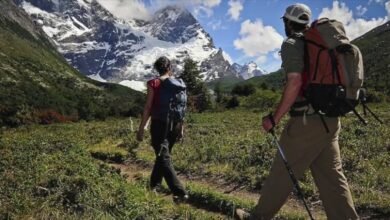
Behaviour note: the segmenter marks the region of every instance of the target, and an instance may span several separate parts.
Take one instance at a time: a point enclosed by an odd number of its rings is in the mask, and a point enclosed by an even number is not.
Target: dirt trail
[[[120,170],[121,171],[121,175],[125,176],[127,181],[129,182],[133,182],[138,180],[142,178],[149,177],[150,173],[150,169],[149,169],[144,166],[128,163],[130,164],[121,164],[109,163],[110,166]],[[218,219],[225,219],[229,218],[221,213],[208,211],[203,209],[202,211],[208,213],[213,213],[213,217],[214,216]],[[168,194],[160,193],[162,194],[159,194],[162,198],[170,202],[174,202],[172,200],[172,196]],[[179,205],[184,206],[190,207],[196,209],[198,209],[199,208],[188,203],[182,203]],[[179,176],[180,180],[185,180],[180,177]],[[187,217],[184,219],[192,219]]]
[[[230,195],[244,200],[245,199],[255,202],[259,199],[259,193],[254,193],[240,188],[236,186],[231,186],[221,181],[212,180],[211,182],[209,179],[206,180],[200,177],[189,177],[179,174],[179,179],[184,183],[189,183],[189,182],[209,188],[217,192]],[[126,176],[127,180],[131,182],[135,181],[141,178],[145,178],[149,177],[152,168],[145,164],[139,164],[131,162],[127,162],[126,164],[116,164],[110,163],[109,165],[115,168],[120,170],[122,175]],[[293,198],[289,198],[285,205],[281,208],[285,212],[294,212],[307,213],[303,206],[300,202]],[[314,208],[313,213],[316,219],[326,219],[325,214],[319,203],[310,205]]]

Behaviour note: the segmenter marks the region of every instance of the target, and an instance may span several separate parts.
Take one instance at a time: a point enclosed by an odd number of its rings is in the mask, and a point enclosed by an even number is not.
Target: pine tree
[[[218,103],[222,102],[223,97],[222,94],[221,83],[219,82],[215,85],[214,90],[216,97],[216,102]]]
[[[180,77],[186,83],[188,91],[190,95],[195,95],[200,93],[201,91],[202,85],[203,83],[201,79],[200,73],[197,62],[193,61],[193,60],[189,58],[185,60],[184,70]]]
[[[199,71],[197,62],[193,61],[193,60],[189,58],[185,60],[184,69],[183,73],[179,77],[186,83],[189,96],[193,97],[189,100],[194,100],[195,103],[188,103],[191,105],[195,107],[197,111],[201,112],[211,107],[210,95],[207,88],[205,84],[202,80],[200,74],[200,69]]]

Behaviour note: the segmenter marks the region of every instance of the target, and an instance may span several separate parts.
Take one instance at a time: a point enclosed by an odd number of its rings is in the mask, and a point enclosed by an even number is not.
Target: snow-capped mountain
[[[248,64],[242,65],[235,63],[232,66],[233,70],[237,72],[239,77],[243,78],[244,80],[257,76],[261,76],[267,73],[266,71],[259,68],[255,62],[249,62]]]
[[[45,32],[56,44],[60,53],[78,70],[94,79],[119,83],[126,80],[144,81],[154,76],[152,65],[158,57],[164,55],[173,60],[177,72],[181,72],[185,58],[190,58],[199,63],[203,78],[208,81],[227,76],[236,76],[236,73],[224,56],[224,52],[220,49],[215,48],[212,39],[187,9],[176,6],[169,6],[158,11],[150,21],[134,20],[125,21],[117,18],[104,8],[95,0],[14,0],[32,17],[34,21],[40,24]]]
[[[243,66],[237,63],[234,63],[232,66],[232,67],[238,74],[242,71],[243,67]]]
[[[200,31],[204,34],[208,41],[209,45],[204,45],[209,47],[213,47],[212,38],[204,31],[202,27],[192,15],[189,11],[177,6],[168,6],[156,12],[151,21],[147,22],[144,28],[145,32],[150,34],[160,40],[175,43],[185,43],[199,35],[198,31]]]

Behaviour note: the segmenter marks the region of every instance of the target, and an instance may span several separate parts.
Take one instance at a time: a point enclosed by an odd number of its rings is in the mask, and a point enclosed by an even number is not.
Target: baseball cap
[[[311,21],[310,20],[312,14],[310,9],[307,5],[299,3],[297,3],[287,7],[285,13],[282,18],[285,18],[292,21],[302,24],[307,24]]]

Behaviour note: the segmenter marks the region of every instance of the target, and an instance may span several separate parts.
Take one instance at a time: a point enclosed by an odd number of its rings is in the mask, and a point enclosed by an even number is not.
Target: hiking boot
[[[249,220],[250,216],[250,213],[249,213],[242,209],[236,209],[235,212],[235,219],[240,220]]]
[[[148,188],[154,193],[157,195],[159,193],[163,192],[163,187],[159,184],[153,187]]]
[[[173,202],[177,204],[180,203],[182,203],[188,201],[189,197],[187,194],[183,194],[185,195],[174,195],[173,198]]]

